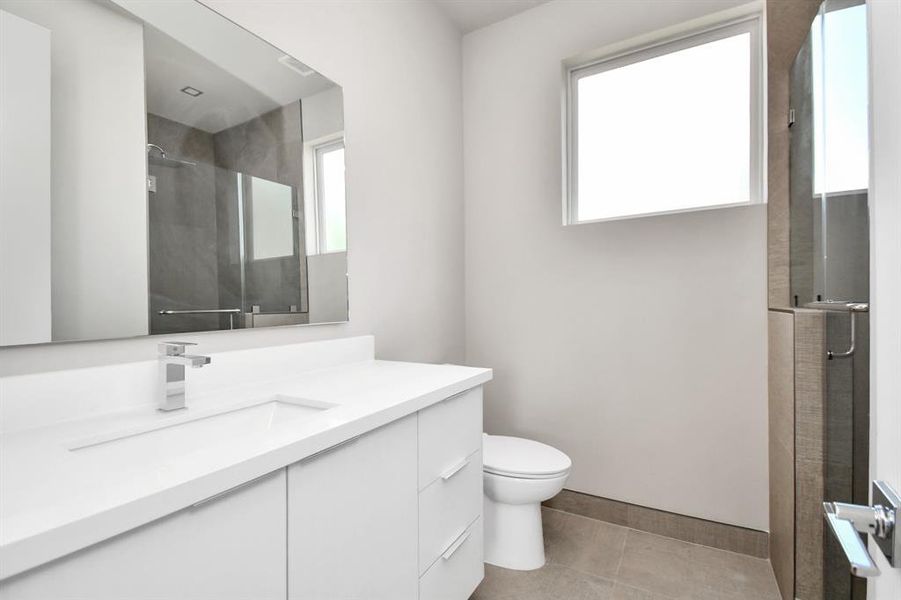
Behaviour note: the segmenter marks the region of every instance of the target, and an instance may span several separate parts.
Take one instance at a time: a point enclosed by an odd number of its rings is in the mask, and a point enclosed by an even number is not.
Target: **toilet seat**
[[[533,440],[507,436],[497,436],[485,434],[483,438],[483,470],[487,473],[505,477],[524,479],[550,479],[567,476],[572,464],[571,459],[564,453],[552,447]]]

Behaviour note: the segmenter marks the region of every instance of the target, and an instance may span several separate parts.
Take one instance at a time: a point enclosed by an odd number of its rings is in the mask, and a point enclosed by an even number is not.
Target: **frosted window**
[[[255,177],[251,179],[252,258],[256,260],[279,257],[294,255],[294,227],[292,190],[290,186],[260,178]]]
[[[848,8],[826,12],[825,17],[817,15],[812,28],[813,95],[814,105],[814,189],[817,194],[867,189],[868,185],[868,128],[866,6],[862,4]]]
[[[684,43],[670,52],[642,59],[627,58],[574,70],[571,93],[575,95],[576,115],[572,115],[575,165],[570,202],[569,221],[587,221],[745,203],[756,201],[756,189],[752,184],[753,129],[752,108],[755,104],[751,56],[757,44],[749,30],[733,35],[691,45]]]
[[[318,161],[317,178],[321,219],[320,230],[324,252],[342,252],[346,250],[346,212],[345,207],[344,148],[342,144],[322,148],[318,153]]]

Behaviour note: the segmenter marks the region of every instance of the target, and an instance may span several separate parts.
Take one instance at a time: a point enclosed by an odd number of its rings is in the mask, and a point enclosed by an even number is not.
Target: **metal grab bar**
[[[175,310],[168,309],[166,310],[159,310],[157,314],[164,315],[191,314],[222,313],[240,313],[241,309],[236,308],[232,309],[197,309]]]
[[[804,308],[838,312],[848,312],[852,313],[859,312],[868,312],[869,308],[869,303],[865,302],[847,301],[841,301],[828,300],[824,301],[818,301],[806,303]]]
[[[827,359],[832,360],[836,358],[847,358],[854,355],[856,348],[856,328],[857,312],[850,312],[850,343],[848,349],[843,352],[834,352],[830,350],[827,350]]]
[[[827,349],[827,357],[829,361],[838,358],[847,358],[854,355],[856,348],[856,328],[857,314],[869,312],[869,304],[865,302],[821,301],[806,303],[805,308],[815,309],[836,312],[847,312],[850,316],[850,342],[848,350],[841,352],[834,352]]]
[[[169,309],[159,310],[158,315],[180,315],[203,314],[229,314],[229,319],[230,329],[235,329],[235,315],[239,314],[243,311],[238,308],[232,308],[228,309],[187,309],[181,310]]]

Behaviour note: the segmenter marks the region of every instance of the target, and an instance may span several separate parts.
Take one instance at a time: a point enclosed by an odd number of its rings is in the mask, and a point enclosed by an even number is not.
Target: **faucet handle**
[[[160,355],[175,356],[180,356],[184,355],[187,346],[194,346],[198,343],[175,341],[168,341],[157,344]]]

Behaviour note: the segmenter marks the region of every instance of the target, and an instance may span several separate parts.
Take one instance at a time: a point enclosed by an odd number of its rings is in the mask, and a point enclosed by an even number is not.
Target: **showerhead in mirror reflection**
[[[46,245],[34,254],[36,277],[14,288],[20,304],[34,307],[19,317],[20,327],[0,333],[0,346],[267,326],[340,322],[348,320],[345,213],[343,96],[341,88],[303,63],[194,1],[94,0],[32,2],[0,0],[0,9],[49,32],[51,59],[37,65],[53,83],[47,90],[7,90],[3,93],[44,94],[48,121],[46,151],[34,154],[54,183],[46,196],[34,199],[48,210],[37,239]]]

